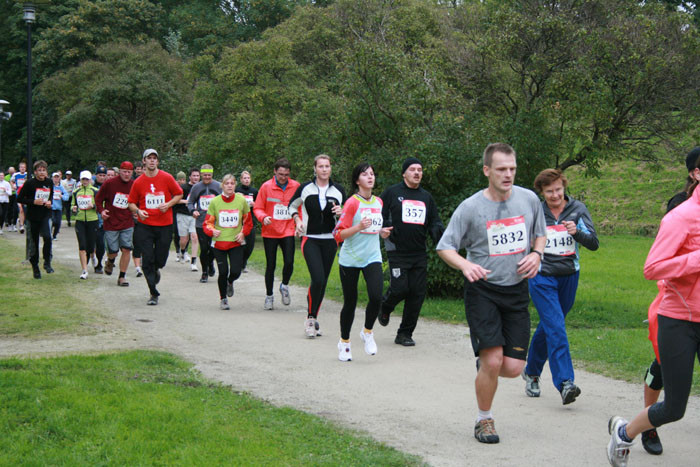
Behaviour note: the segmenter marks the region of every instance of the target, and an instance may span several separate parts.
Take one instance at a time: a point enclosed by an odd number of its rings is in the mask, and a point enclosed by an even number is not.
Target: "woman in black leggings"
[[[644,267],[645,278],[652,280],[665,280],[665,293],[658,307],[658,348],[665,394],[664,401],[655,403],[645,409],[629,422],[617,416],[611,418],[609,424],[611,439],[608,445],[608,457],[612,465],[626,465],[633,439],[640,433],[680,419],[684,416],[692,383],[694,359],[700,360],[700,190],[696,188],[700,179],[700,159],[693,170],[696,180],[688,191],[688,200],[667,214],[662,221],[655,241],[651,248]]]
[[[331,180],[331,161],[329,156],[322,154],[314,158],[314,169],[315,177],[310,181],[300,185],[290,201],[289,210],[296,225],[296,236],[302,236],[301,249],[307,264],[311,280],[307,295],[307,318],[305,322],[305,333],[307,338],[313,338],[321,335],[320,328],[317,318],[337,249],[337,245],[332,233],[346,197],[343,187]],[[298,212],[301,207],[301,216]]]

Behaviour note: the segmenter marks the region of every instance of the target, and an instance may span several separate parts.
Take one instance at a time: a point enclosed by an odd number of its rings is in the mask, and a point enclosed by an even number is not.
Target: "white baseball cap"
[[[90,171],[86,170],[80,172],[80,179],[92,179],[92,175]]]
[[[53,172],[55,173],[52,173],[52,177],[56,176],[60,176],[61,175],[57,172]]]
[[[151,154],[155,154],[159,159],[159,156],[156,150],[151,148],[144,150],[142,157],[142,161],[144,159]]]

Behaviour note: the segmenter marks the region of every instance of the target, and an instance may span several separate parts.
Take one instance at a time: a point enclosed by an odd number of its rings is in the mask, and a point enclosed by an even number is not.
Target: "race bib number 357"
[[[489,251],[489,256],[497,256],[517,254],[526,250],[527,246],[527,236],[525,220],[523,216],[502,219],[491,221],[487,221],[487,231]]]
[[[415,200],[402,200],[402,222],[406,223],[424,225],[426,218],[426,207],[424,202]]]

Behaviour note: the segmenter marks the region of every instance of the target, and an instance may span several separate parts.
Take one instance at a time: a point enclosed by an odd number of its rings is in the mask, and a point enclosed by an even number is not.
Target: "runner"
[[[65,179],[61,183],[64,189],[68,194],[70,199],[72,194],[78,183],[72,176],[72,171],[68,170],[65,173]],[[72,211],[71,208],[70,203],[66,203],[63,205],[68,227],[71,227],[71,215]]]
[[[172,225],[173,221],[172,206],[178,203],[182,197],[182,190],[170,173],[158,169],[159,157],[156,149],[146,149],[142,157],[145,167],[144,174],[133,183],[128,199],[128,207],[131,212],[138,214],[139,222],[136,226],[133,237],[134,244],[139,244],[141,252],[143,272],[149,288],[150,296],[147,305],[157,305],[159,300],[159,293],[156,286],[160,281],[161,274],[160,270],[166,265],[172,236]]]
[[[216,259],[219,271],[218,285],[220,296],[220,310],[230,310],[228,298],[233,296],[234,292],[233,282],[240,277],[243,263],[243,251],[242,244],[253,226],[248,203],[242,195],[236,195],[235,191],[236,181],[234,175],[228,174],[223,177],[222,184],[223,193],[214,198],[210,203],[204,221],[203,228],[206,234],[213,238],[213,253]]]
[[[14,173],[11,178],[11,184],[14,185],[14,190],[19,198],[19,193],[24,183],[28,180],[28,175],[26,171],[26,162],[19,162],[19,171]],[[25,229],[25,215],[24,208],[21,202],[17,202],[18,216],[18,225],[17,230],[19,230],[20,234],[23,234]]]
[[[401,301],[405,299],[402,319],[394,343],[404,346],[414,346],[415,342],[412,337],[426,293],[427,281],[427,262],[426,241],[429,233],[436,245],[444,230],[436,205],[431,194],[420,186],[423,174],[423,165],[417,158],[409,157],[404,161],[402,169],[403,181],[386,189],[380,197],[384,203],[382,213],[385,226],[394,226],[392,233],[384,242],[389,264],[390,276],[390,287],[383,299],[381,311],[378,320],[382,326],[387,326],[392,312]]]
[[[281,250],[283,257],[283,265],[282,281],[279,288],[283,305],[289,305],[291,301],[288,285],[293,272],[295,247],[295,224],[290,215],[288,208],[289,203],[296,190],[300,186],[298,182],[290,178],[291,165],[287,159],[281,158],[275,162],[273,177],[261,185],[254,207],[254,215],[262,223],[262,234],[265,252],[266,262],[265,278],[266,294],[264,309],[269,310],[273,309],[274,303],[273,288],[278,246]]]
[[[463,201],[455,211],[437,247],[439,256],[450,266],[461,271],[465,278],[465,309],[478,370],[475,384],[478,409],[474,435],[480,443],[499,443],[491,410],[498,383],[498,377],[518,378],[524,368],[530,332],[529,301],[527,281],[537,274],[546,244],[546,230],[542,207],[536,195],[529,190],[514,185],[517,164],[515,150],[505,143],[493,143],[485,149],[483,159],[483,172],[489,181],[488,188],[480,191]],[[467,249],[467,258],[460,256],[458,252],[462,247]]]
[[[128,209],[128,197],[134,182],[132,178],[133,164],[128,161],[123,161],[118,170],[119,175],[107,180],[97,193],[96,198],[96,206],[103,219],[103,223],[107,248],[107,260],[104,267],[104,274],[112,275],[115,264],[115,259],[121,249],[121,255],[119,266],[119,274],[117,285],[124,287],[129,286],[126,275],[133,245],[133,238],[134,224],[133,215]]]
[[[0,168],[0,234],[3,234],[3,227],[6,223],[10,204],[10,197],[12,192],[12,188],[9,182],[5,179],[5,175],[4,171]]]
[[[209,277],[215,276],[215,270],[213,265],[214,257],[211,245],[212,241],[211,237],[207,235],[203,228],[204,219],[210,202],[217,196],[221,194],[221,184],[217,181],[213,180],[213,167],[209,164],[203,164],[200,169],[201,177],[201,181],[192,187],[189,195],[188,208],[195,220],[195,224],[200,250],[200,262],[202,266],[202,274],[200,280],[201,283],[206,283]]]
[[[173,226],[173,242],[175,246],[176,256],[176,262],[180,262],[184,259],[183,257],[186,252],[186,244],[184,252],[180,245],[180,236],[177,221],[177,217],[180,207],[184,202],[184,209],[187,210],[186,205],[186,195],[184,192],[184,187],[187,183],[187,179],[186,175],[183,171],[179,171],[175,177],[177,183],[183,190],[183,199],[173,207],[173,215],[174,219]],[[189,254],[186,260],[189,261]]]
[[[694,360],[700,356],[700,192],[697,188],[700,178],[700,158],[694,167],[693,176],[696,180],[688,189],[688,200],[668,213],[663,219],[644,266],[644,276],[649,280],[665,281],[663,296],[658,305],[658,353],[663,379],[665,396],[663,402],[657,402],[643,410],[630,422],[618,416],[613,416],[608,423],[608,430],[611,436],[607,449],[608,458],[612,466],[626,466],[633,441],[638,434],[681,419],[685,412],[692,384]]]
[[[658,307],[662,300],[665,293],[665,281],[658,281],[657,286],[660,292],[650,306],[648,311],[649,335],[655,354],[655,358],[646,371],[644,382],[644,407],[648,407],[657,402],[663,388],[663,380],[661,368],[659,362],[657,337],[658,333]],[[667,213],[685,201],[688,196],[688,189],[695,183],[700,180],[700,173],[695,173],[695,167],[700,156],[700,147],[696,147],[687,154],[685,163],[688,173],[685,189],[672,197],[667,204]],[[663,453],[663,447],[656,429],[652,429],[642,432],[642,445],[647,452],[653,455],[659,455]]]
[[[240,177],[240,184],[237,184],[236,188],[236,192],[243,194],[252,210],[259,190],[251,185],[251,174],[247,171],[242,171]],[[248,272],[247,265],[248,260],[252,253],[255,245],[255,239],[256,235],[254,227],[250,233],[246,236],[244,248],[243,274]],[[255,228],[255,216],[251,216]]]
[[[365,312],[364,329],[359,333],[367,355],[376,355],[377,347],[372,330],[381,305],[383,283],[382,260],[379,237],[387,238],[393,227],[382,227],[382,201],[371,193],[376,179],[373,168],[369,163],[361,163],[352,170],[351,185],[356,193],[348,199],[343,208],[342,213],[333,233],[337,242],[342,244],[339,256],[339,273],[342,286],[344,301],[340,316],[341,337],[338,343],[339,361],[352,361],[350,334],[354,319],[358,293],[357,287],[360,273],[364,275],[368,296],[368,302]]]
[[[53,241],[57,240],[57,236],[60,231],[62,221],[63,207],[63,203],[70,200],[70,195],[61,184],[61,175],[57,172],[52,173],[53,187],[52,210],[51,216],[52,234],[52,239]]]
[[[119,170],[119,169],[115,167],[110,167],[112,168],[107,168],[106,176],[106,180],[108,180],[116,177]]]
[[[95,253],[93,260],[94,272],[97,274],[103,274],[103,267],[102,262],[106,251],[105,244],[105,233],[103,225],[103,219],[98,210],[98,224],[96,232],[96,240]],[[98,190],[99,190],[107,179],[107,169],[104,161],[99,161],[94,178],[93,186]]]
[[[51,266],[52,242],[49,223],[50,222],[53,193],[53,184],[48,178],[47,164],[42,159],[33,164],[34,178],[28,180],[23,185],[18,197],[18,202],[27,205],[26,219],[31,229],[31,239],[34,246],[29,259],[32,266],[34,279],[40,279],[41,275],[39,267],[39,239],[41,235],[43,242],[43,252],[44,268],[47,273],[55,272]]]
[[[141,161],[138,161],[134,162],[134,169],[133,176],[134,180],[135,180],[141,176],[143,172],[143,162]]]
[[[560,392],[563,405],[573,403],[582,391],[574,382],[574,372],[564,320],[574,304],[579,277],[579,244],[593,251],[598,250],[599,244],[590,214],[584,204],[566,195],[567,179],[560,170],[546,169],[539,173],[534,182],[534,188],[545,197],[542,203],[547,229],[547,242],[538,275],[528,282],[530,295],[540,317],[540,321],[531,340],[526,366],[521,375],[526,382],[525,393],[530,397],[540,397],[539,379],[545,364],[548,359],[554,387]]]
[[[337,249],[337,245],[332,233],[338,217],[342,212],[342,206],[346,198],[344,188],[331,180],[331,161],[329,156],[322,154],[314,158],[314,179],[299,186],[291,199],[289,209],[296,226],[296,235],[303,236],[301,250],[307,264],[311,281],[307,295],[307,318],[305,322],[305,333],[308,338],[314,338],[321,335],[320,328],[317,318]],[[299,207],[303,209],[300,217]]]
[[[96,202],[95,197],[98,191],[91,185],[92,175],[88,170],[80,172],[80,184],[73,192],[71,203],[71,208],[75,216],[75,228],[79,249],[79,255],[82,271],[80,279],[85,281],[88,277],[87,267],[89,256],[95,249],[96,233],[98,222],[98,217],[96,209]]]
[[[10,166],[4,179],[10,184],[11,188],[9,199],[9,203],[6,216],[7,231],[17,232],[17,227],[18,209],[16,193],[16,187],[14,183],[13,177],[16,172],[14,167]]]
[[[189,196],[193,186],[197,184],[200,180],[200,168],[191,168],[189,172],[189,182],[181,185],[183,192],[183,199],[173,208],[173,212],[176,213],[178,231],[179,237],[178,241],[180,246],[181,253],[179,259],[185,264],[189,263],[191,271],[195,272],[199,271],[196,264],[198,252],[198,240],[195,220],[187,207]],[[187,248],[188,242],[191,246],[192,256],[187,255]]]

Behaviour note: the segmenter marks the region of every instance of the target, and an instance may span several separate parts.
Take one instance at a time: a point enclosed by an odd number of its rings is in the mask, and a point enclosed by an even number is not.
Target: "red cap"
[[[130,170],[133,170],[134,168],[133,164],[132,163],[128,161],[121,162],[120,169]]]

